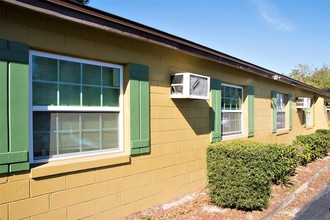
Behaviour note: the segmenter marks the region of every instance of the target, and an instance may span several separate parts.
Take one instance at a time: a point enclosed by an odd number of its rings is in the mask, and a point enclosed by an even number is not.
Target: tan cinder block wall
[[[187,55],[165,47],[132,39],[107,32],[57,19],[6,6],[0,8],[0,25],[1,29],[0,38],[25,43],[32,49],[53,53],[120,64],[135,63],[147,65],[150,69],[151,154],[133,157],[129,163],[43,177],[33,179],[29,172],[0,176],[0,219],[117,219],[147,208],[204,188],[206,184],[206,150],[210,140],[210,104],[208,100],[172,100],[169,96],[170,91],[169,87],[170,73],[188,71],[203,74],[220,80],[225,83],[243,86],[253,85],[255,89],[255,136],[252,140],[287,143],[294,139],[294,135],[312,133],[315,128],[328,127],[324,114],[318,114],[322,109],[322,98],[318,98],[315,109],[315,127],[307,129],[302,126],[302,115],[293,107],[293,130],[288,133],[280,135],[271,133],[272,114],[270,97],[272,90],[293,94],[294,99],[298,96],[314,97],[314,94],[296,89],[272,80],[258,77],[246,72]],[[244,134],[242,138],[247,138],[247,102],[244,101]],[[125,125],[124,134],[128,133],[129,129]],[[126,79],[128,73],[124,73]],[[129,98],[125,95],[125,101]]]

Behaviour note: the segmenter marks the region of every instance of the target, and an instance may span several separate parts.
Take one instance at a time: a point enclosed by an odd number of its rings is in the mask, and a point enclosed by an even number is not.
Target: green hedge
[[[208,186],[211,199],[214,204],[219,206],[244,210],[259,210],[268,207],[268,203],[271,193],[271,184],[277,184],[286,183],[290,177],[294,174],[298,164],[304,165],[318,158],[322,158],[326,156],[330,150],[330,130],[321,129],[310,135],[301,135],[297,136],[292,145],[270,144],[264,144],[256,142],[244,141],[234,140],[236,141],[226,141],[213,144],[208,147],[207,152],[207,164]]]
[[[321,139],[323,139],[324,146],[325,146],[329,154],[330,150],[330,129],[326,130],[327,129],[318,129],[320,130],[316,130],[316,134],[318,134],[319,135]]]
[[[295,148],[283,145],[264,145],[260,143],[253,142],[233,141],[223,142],[210,145],[207,151],[208,187],[211,199],[214,204],[224,207],[235,208],[243,210],[258,210],[268,207],[268,203],[271,192],[271,187],[272,183],[280,183],[285,182],[294,171],[297,165]]]
[[[323,134],[328,135],[330,135],[330,129],[318,129],[318,131],[317,129],[315,133],[323,135]]]
[[[298,152],[296,147],[291,145],[277,144],[272,144],[270,145],[266,145],[268,153],[270,154],[271,158],[273,178],[272,181],[275,184],[280,184],[284,183],[285,185],[289,179],[289,177],[293,175],[298,165]]]
[[[330,130],[327,130],[323,129],[321,130],[317,130],[315,133],[307,135],[301,135],[297,136],[293,143],[293,145],[295,145],[299,152],[298,154],[299,162],[302,165],[306,165],[306,164],[319,158],[322,158],[326,156],[330,150]]]

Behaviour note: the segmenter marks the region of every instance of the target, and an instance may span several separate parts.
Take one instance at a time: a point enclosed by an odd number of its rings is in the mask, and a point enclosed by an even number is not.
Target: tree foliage
[[[320,69],[316,68],[312,69],[307,65],[302,65],[300,64],[297,69],[293,69],[289,76],[294,79],[298,80],[302,82],[320,89],[330,92],[330,69],[329,67],[325,65],[321,68]]]

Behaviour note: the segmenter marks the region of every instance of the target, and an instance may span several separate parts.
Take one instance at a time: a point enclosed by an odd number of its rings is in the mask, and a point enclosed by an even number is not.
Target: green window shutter
[[[211,82],[211,112],[212,123],[211,136],[211,142],[217,142],[221,141],[222,137],[221,139],[221,81],[216,79],[212,79]]]
[[[272,109],[272,114],[273,112],[272,119],[273,119],[272,122],[273,122],[272,125],[272,131],[274,134],[277,130],[277,93],[274,91],[272,91],[271,94],[272,99],[271,103]]]
[[[252,86],[248,86],[248,137],[253,137],[254,135],[254,87]]]
[[[28,154],[29,146],[29,123],[28,119],[29,113],[29,96],[28,87],[29,83],[28,62],[28,49],[27,45],[15,42],[0,40],[0,66],[0,147],[0,173],[4,173],[28,170],[29,168]]]
[[[8,103],[8,99],[7,97],[8,93],[7,89],[8,76],[7,72],[8,72],[7,62],[3,61],[0,61],[0,156],[8,153]],[[6,164],[2,164],[2,158],[0,158],[0,173],[4,173],[8,172],[8,166],[6,162]]]
[[[302,110],[303,114],[303,120],[304,128],[308,127],[307,126],[306,119],[306,110],[304,109]]]
[[[131,155],[134,155],[148,153],[150,152],[150,113],[149,80],[149,69],[147,66],[135,64],[129,64],[130,74],[130,121]]]
[[[292,107],[292,95],[290,94],[289,93],[288,98],[289,102],[288,100],[289,108],[289,130],[292,130],[292,113],[293,115],[292,110],[293,112]]]

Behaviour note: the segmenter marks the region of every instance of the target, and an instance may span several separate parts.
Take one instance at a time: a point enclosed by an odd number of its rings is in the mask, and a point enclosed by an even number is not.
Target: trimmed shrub
[[[272,183],[278,184],[287,182],[288,178],[294,173],[297,166],[297,149],[293,146],[273,144],[265,145],[255,142],[237,140],[233,141],[222,142],[210,145],[207,150],[207,154],[208,186],[212,202],[216,205],[229,208],[234,208],[247,211],[252,210],[260,210],[267,207],[271,193],[271,187]]]
[[[260,209],[268,207],[268,201],[271,192],[270,187],[272,178],[270,172],[268,172],[270,167],[266,158],[267,156],[258,143],[245,143],[238,141],[234,141],[232,142],[222,142],[209,146],[207,153],[208,178],[209,182],[208,187],[210,191],[210,196],[213,203],[219,206],[231,208],[235,208],[245,210],[251,210]]]
[[[303,166],[305,166],[312,161],[312,154],[309,145],[299,144],[296,148],[298,153],[297,155],[298,163]]]
[[[295,146],[290,145],[278,144],[274,144],[266,146],[269,154],[270,154],[271,158],[273,177],[272,182],[275,184],[284,184],[288,182],[289,178],[289,177],[293,175],[298,165],[298,152]]]
[[[305,135],[301,135],[297,136],[293,143],[300,151],[299,154],[299,161],[301,165],[306,165],[306,161],[308,162],[307,163],[323,157],[327,156],[328,152],[330,149],[330,135],[326,134],[318,133],[312,133],[314,134]]]
[[[315,133],[323,135],[330,135],[330,129],[319,129],[315,131]]]
[[[323,129],[317,129],[315,133],[319,135],[322,140],[323,138],[323,143],[324,143],[328,152],[330,152],[330,130],[328,129],[329,130]]]

